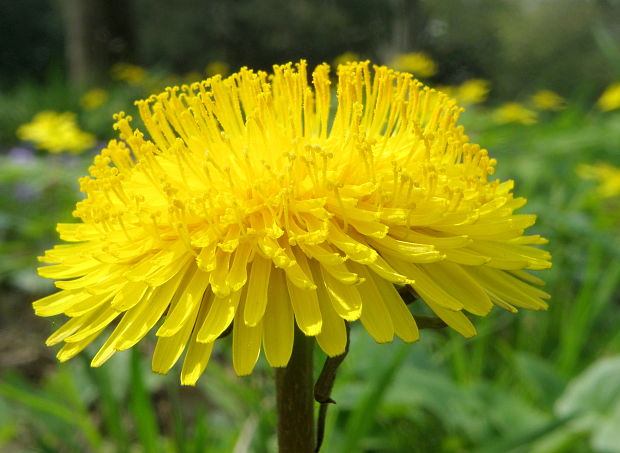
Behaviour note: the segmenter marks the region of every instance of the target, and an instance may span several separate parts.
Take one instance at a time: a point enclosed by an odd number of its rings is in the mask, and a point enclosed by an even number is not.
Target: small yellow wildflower
[[[425,52],[414,52],[412,53],[400,54],[396,56],[390,65],[396,70],[409,72],[415,75],[413,76],[424,78],[434,76],[437,72],[437,65]]]
[[[493,116],[495,121],[500,124],[511,123],[519,123],[525,125],[530,125],[536,123],[537,119],[537,113],[534,111],[527,108],[521,104],[516,102],[509,103],[506,103],[497,108],[494,112]]]
[[[205,69],[205,74],[206,72],[207,77],[212,77],[216,75],[219,75],[223,77],[227,76],[230,72],[230,68],[229,64],[223,61],[213,61],[208,64]]]
[[[76,154],[93,147],[96,143],[96,139],[94,135],[80,130],[76,121],[76,114],[69,112],[60,113],[52,111],[42,111],[36,115],[31,122],[20,126],[17,131],[17,135],[21,140],[30,141],[38,148],[54,153],[69,152]]]
[[[126,82],[131,85],[136,85],[142,82],[146,77],[146,71],[141,67],[136,65],[125,63],[118,63],[113,65],[111,69],[111,75],[114,79]]]
[[[354,52],[345,52],[345,53],[338,55],[334,60],[332,64],[336,69],[338,66],[343,65],[347,63],[359,60],[360,58],[358,54]]]
[[[88,91],[82,96],[80,100],[80,104],[84,110],[94,110],[104,104],[108,98],[108,92],[105,90],[100,88],[96,88]]]
[[[244,68],[223,81],[219,75],[200,83],[171,88],[136,103],[146,131],[131,127],[132,118],[120,113],[116,117],[120,140],[111,140],[80,182],[86,197],[75,206],[76,223],[57,225],[62,240],[70,242],[47,251],[40,261],[52,265],[39,268],[40,276],[56,279],[59,292],[33,303],[37,314],[43,316],[65,314],[71,318],[46,341],[50,345],[65,342],[57,357],[63,361],[75,356],[117,320],[115,327],[91,363],[99,367],[117,351],[130,349],[160,322],[152,364],[154,371],[166,374],[186,350],[181,375],[182,384],[194,384],[205,369],[216,341],[232,325],[232,363],[238,375],[251,374],[262,349],[270,366],[285,367],[292,352],[295,324],[330,356],[343,354],[347,341],[346,322],[358,320],[378,343],[391,342],[395,335],[410,343],[420,338],[416,322],[395,286],[418,296],[448,325],[468,338],[477,332],[465,312],[484,317],[496,305],[516,313],[516,307],[538,310],[547,308],[547,294],[535,286],[543,282],[523,270],[550,268],[550,253],[533,246],[547,242],[537,235],[524,236],[524,230],[535,223],[535,216],[513,213],[527,202],[512,195],[513,181],[490,180],[496,161],[477,145],[471,144],[457,120],[461,110],[447,96],[425,87],[410,75],[362,62],[339,66],[334,101],[328,64],[319,65],[309,77],[305,62],[275,66],[273,75]]]
[[[531,96],[531,101],[535,108],[541,110],[558,111],[564,109],[566,106],[566,102],[564,98],[555,92],[551,90],[540,90]]]
[[[485,101],[490,90],[490,83],[483,79],[470,79],[457,86],[447,85],[437,86],[437,90],[456,100],[460,105],[469,105],[481,103]]]
[[[464,105],[470,105],[482,103],[487,99],[490,88],[490,84],[487,80],[481,79],[470,79],[462,83],[456,90],[455,97],[458,103]]]
[[[604,112],[614,110],[620,108],[620,82],[612,84],[606,89],[598,100],[597,104],[600,110]]]
[[[599,164],[592,165],[582,164],[577,168],[577,172],[580,178],[594,180],[598,182],[597,193],[601,198],[608,198],[620,195],[620,168],[611,165],[607,163],[597,163]]]

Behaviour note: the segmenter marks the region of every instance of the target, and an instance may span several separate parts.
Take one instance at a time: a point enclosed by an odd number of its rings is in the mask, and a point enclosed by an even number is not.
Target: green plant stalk
[[[368,434],[375,420],[375,416],[386,393],[410,350],[409,345],[405,344],[401,344],[395,351],[393,355],[385,366],[377,367],[374,373],[369,380],[369,386],[347,421],[346,434],[343,447],[339,451],[343,453],[357,452],[361,450],[360,443]]]
[[[139,352],[136,348],[132,348],[130,362],[131,371],[130,378],[130,386],[131,396],[129,400],[129,407],[136,427],[137,435],[144,453],[155,453],[159,451],[158,436],[158,429],[155,410],[152,405],[141,368],[141,357]]]
[[[296,326],[293,350],[288,365],[283,368],[276,368],[275,376],[278,422],[277,426],[278,438],[278,453],[314,453],[315,445],[313,422],[314,413],[313,382],[313,352],[314,338],[305,336]]]

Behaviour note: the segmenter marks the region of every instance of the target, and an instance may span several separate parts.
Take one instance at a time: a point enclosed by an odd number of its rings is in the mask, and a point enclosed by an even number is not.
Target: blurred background
[[[467,109],[461,119],[472,141],[486,148],[498,159],[497,176],[516,180],[516,194],[530,200],[522,211],[540,215],[534,232],[548,236],[555,266],[542,274],[552,298],[549,312],[509,314],[496,310],[487,318],[474,320],[480,334],[468,341],[449,331],[425,331],[417,344],[376,345],[361,329],[353,328],[351,352],[340,371],[332,397],[339,403],[329,410],[324,452],[554,453],[620,452],[620,132],[620,0],[176,0],[25,0],[0,2],[0,398],[0,452],[179,452],[274,452],[276,443],[272,372],[262,358],[252,378],[237,378],[230,365],[228,346],[221,347],[196,389],[178,386],[178,369],[164,377],[150,373],[151,341],[142,341],[137,351],[118,354],[100,370],[89,368],[91,350],[60,366],[43,341],[63,319],[35,319],[30,302],[53,291],[52,282],[36,277],[36,256],[57,242],[55,223],[70,220],[74,204],[81,196],[76,178],[85,174],[95,154],[114,134],[111,115],[121,110],[134,113],[133,101],[172,85],[193,82],[215,74],[228,74],[243,66],[268,70],[274,64],[305,58],[312,64],[367,59],[413,73],[425,83],[447,92]],[[325,358],[317,351],[317,368]]]

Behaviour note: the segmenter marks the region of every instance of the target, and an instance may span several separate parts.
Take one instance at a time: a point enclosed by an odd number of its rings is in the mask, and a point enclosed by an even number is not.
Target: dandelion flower
[[[564,98],[558,94],[551,90],[540,90],[531,96],[531,100],[534,107],[540,110],[557,111],[561,110],[566,107],[566,102]]]
[[[597,104],[600,110],[604,112],[614,110],[620,108],[620,83],[613,83],[606,89],[598,100]]]
[[[96,88],[88,91],[82,95],[80,100],[80,104],[84,110],[95,110],[106,102],[108,98],[108,92],[105,90],[100,88]]]
[[[462,83],[458,88],[455,94],[455,98],[460,105],[470,105],[483,103],[487,99],[490,89],[490,84],[487,80],[481,79],[470,79]]]
[[[32,121],[19,127],[17,131],[17,135],[20,139],[32,142],[36,147],[53,153],[68,152],[76,154],[93,147],[96,143],[96,139],[94,135],[80,130],[76,120],[76,114],[69,112],[62,113],[51,111],[42,111],[35,115]]]
[[[598,182],[598,185],[596,191],[601,198],[608,198],[620,195],[620,168],[602,162],[594,165],[581,164],[577,169],[577,174],[584,179],[594,180]]]
[[[490,88],[490,84],[487,80],[481,79],[470,79],[457,86],[438,86],[437,89],[457,101],[457,103],[464,106],[483,103],[487,99]]]
[[[437,73],[437,65],[426,53],[422,52],[412,52],[414,53],[398,54],[390,65],[396,69],[396,70],[409,72],[415,75],[415,76],[424,78],[431,77]]]
[[[146,71],[141,67],[133,64],[123,63],[118,63],[113,65],[111,69],[111,77],[117,80],[123,81],[131,85],[137,85],[141,83],[146,77]]]
[[[291,354],[295,323],[304,334],[313,337],[329,357],[343,353],[347,339],[345,322],[359,321],[378,343],[390,342],[396,336],[409,343],[419,339],[418,326],[397,289],[414,291],[445,323],[468,338],[477,332],[465,312],[484,317],[495,304],[514,312],[516,308],[545,309],[547,294],[535,286],[542,282],[524,270],[549,268],[550,253],[532,246],[546,242],[540,236],[524,236],[524,230],[535,222],[535,216],[513,213],[527,201],[512,195],[512,181],[489,180],[496,163],[481,147],[469,143],[457,121],[460,109],[444,95],[422,85],[409,74],[355,62],[338,68],[337,101],[332,103],[328,64],[321,64],[308,78],[306,62],[276,66],[272,75],[243,68],[225,80],[218,76],[190,86],[175,87],[136,103],[146,130],[131,127],[132,118],[121,113],[116,117],[120,140],[112,140],[96,159],[80,186],[87,196],[75,206],[76,223],[57,225],[63,243],[44,253],[39,274],[56,280],[61,291],[33,303],[40,316],[66,315],[71,318],[46,341],[50,345],[65,342],[57,357],[63,361],[77,354],[115,322],[113,329],[91,363],[99,367],[117,351],[129,349],[153,329],[157,338],[152,364],[155,372],[166,373],[184,353],[181,383],[193,385],[205,369],[216,340],[232,325],[232,362],[237,375],[251,374],[262,349],[270,366],[285,367]]]
[[[534,111],[527,108],[521,104],[516,102],[509,103],[506,103],[497,108],[494,112],[493,116],[496,122],[501,124],[512,123],[517,123],[525,125],[530,125],[536,123],[537,119],[537,113]]]

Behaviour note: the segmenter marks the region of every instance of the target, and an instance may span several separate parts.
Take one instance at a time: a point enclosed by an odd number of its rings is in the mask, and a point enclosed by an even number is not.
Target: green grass
[[[533,232],[549,237],[554,266],[542,275],[552,296],[549,312],[509,314],[496,309],[488,318],[474,320],[480,334],[467,341],[450,331],[424,331],[418,344],[376,345],[361,328],[353,326],[350,355],[342,366],[332,396],[338,403],[329,409],[324,453],[373,452],[577,453],[619,451],[620,439],[609,424],[620,419],[620,373],[613,375],[620,353],[620,310],[620,220],[614,203],[593,197],[593,183],[579,179],[574,171],[579,164],[604,160],[620,166],[620,114],[599,114],[574,105],[531,126],[493,125],[485,109],[467,111],[463,119],[472,140],[487,148],[498,161],[498,177],[516,179],[516,194],[529,200],[523,211],[540,215]],[[226,345],[217,352],[197,388],[179,388],[177,370],[165,377],[151,374],[148,350],[120,353],[100,369],[87,366],[93,351],[89,347],[81,358],[37,372],[35,381],[17,367],[0,371],[0,450],[15,452],[143,452],[148,453],[275,452],[275,401],[271,371],[262,358],[252,378],[237,378],[232,371]],[[28,284],[35,256],[54,240],[53,223],[70,215],[71,206],[78,196],[75,177],[84,173],[91,156],[75,157],[68,172],[65,159],[38,154],[29,168],[3,161],[0,177],[3,187],[14,188],[25,181],[37,187],[27,216],[18,200],[3,193],[0,231],[3,236],[1,265],[2,286],[21,292],[23,304],[29,303]],[[12,96],[27,105],[35,96],[25,88]],[[57,105],[67,108],[78,105],[66,99]],[[5,124],[2,137],[10,135]],[[20,122],[30,115],[19,113]],[[317,351],[317,364],[324,358]],[[616,380],[605,387],[600,383]],[[142,347],[153,347],[147,340]]]

